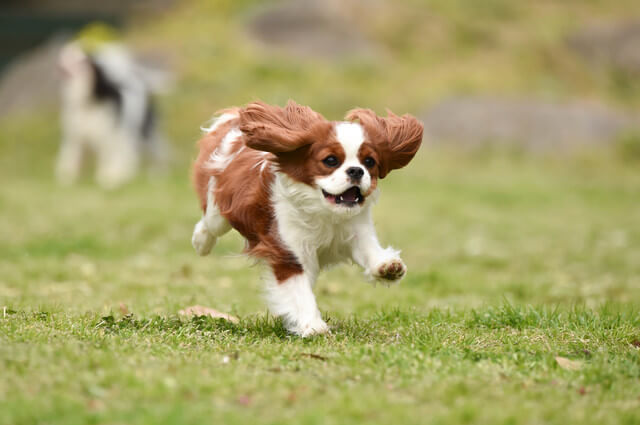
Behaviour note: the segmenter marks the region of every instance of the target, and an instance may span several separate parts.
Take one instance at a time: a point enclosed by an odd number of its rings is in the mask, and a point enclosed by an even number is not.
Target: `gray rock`
[[[40,105],[51,105],[58,101],[60,78],[57,60],[60,49],[68,38],[64,36],[59,36],[53,38],[44,44],[21,55],[6,67],[0,77],[0,117],[12,112],[24,111]]]
[[[568,46],[589,62],[597,66],[609,66],[627,72],[640,75],[640,20],[633,21],[602,23],[585,27],[570,35],[567,40]]]
[[[8,65],[0,75],[0,117],[16,112],[22,112],[42,106],[54,106],[58,104],[60,91],[61,75],[58,63],[59,52],[70,38],[64,35],[58,35],[53,37],[45,43],[22,54]],[[149,85],[152,92],[167,92],[173,84],[169,58],[160,50],[153,51],[149,50],[135,55],[144,79]]]
[[[339,13],[333,2],[310,0],[289,0],[276,3],[261,9],[249,20],[248,27],[249,34],[258,42],[269,47],[276,48],[297,56],[332,59],[341,58],[351,55],[357,55],[366,54],[371,51],[371,46],[349,18],[347,14]]]
[[[476,97],[448,99],[430,109],[423,117],[425,125],[425,140],[432,144],[451,143],[471,147],[493,144],[513,146],[532,151],[572,151],[587,146],[604,145],[613,141],[624,132],[638,129],[638,120],[629,114],[596,103],[576,102],[560,104],[530,99],[511,99]]]

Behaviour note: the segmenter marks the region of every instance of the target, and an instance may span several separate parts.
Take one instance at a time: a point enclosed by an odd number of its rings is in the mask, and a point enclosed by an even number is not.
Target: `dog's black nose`
[[[350,177],[351,180],[356,181],[360,181],[362,177],[364,174],[364,170],[360,167],[350,167],[346,170],[346,174]]]

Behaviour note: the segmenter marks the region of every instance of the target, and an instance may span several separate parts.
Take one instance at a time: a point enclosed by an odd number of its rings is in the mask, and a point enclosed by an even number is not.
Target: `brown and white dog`
[[[247,253],[270,264],[271,272],[267,281],[267,297],[271,313],[282,318],[289,331],[304,337],[329,331],[319,312],[312,290],[319,272],[325,266],[351,260],[360,265],[370,277],[387,282],[398,282],[405,274],[406,268],[396,249],[380,247],[373,224],[371,208],[378,196],[378,182],[391,171],[406,166],[417,152],[422,140],[423,125],[411,115],[379,117],[370,109],[354,109],[347,114],[345,122],[331,122],[309,108],[290,101],[284,108],[256,102],[242,108],[227,109],[213,124],[199,143],[200,153],[194,165],[193,179],[204,215],[195,227],[191,243],[199,255],[208,254],[218,238],[233,227],[247,239]]]

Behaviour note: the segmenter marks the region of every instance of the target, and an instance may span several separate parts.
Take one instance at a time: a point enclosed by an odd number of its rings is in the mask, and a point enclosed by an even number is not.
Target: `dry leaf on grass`
[[[87,406],[89,410],[96,411],[100,411],[104,410],[105,406],[105,403],[100,400],[96,399],[92,399],[87,402]]]
[[[252,399],[250,396],[246,395],[240,395],[237,399],[236,401],[241,405],[244,406],[248,406],[251,404],[252,400]]]
[[[326,361],[328,358],[325,356],[313,353],[300,353],[299,356],[301,357],[305,357],[314,359],[319,360]]]
[[[214,309],[202,306],[197,305],[191,306],[179,311],[180,315],[195,316],[208,316],[214,318],[220,318],[224,319],[233,323],[238,323],[239,319],[237,317],[230,315],[226,313],[220,312]]]
[[[556,355],[555,359],[558,364],[562,369],[569,370],[578,370],[582,367],[582,363],[579,361],[571,360],[563,357],[557,356]]]

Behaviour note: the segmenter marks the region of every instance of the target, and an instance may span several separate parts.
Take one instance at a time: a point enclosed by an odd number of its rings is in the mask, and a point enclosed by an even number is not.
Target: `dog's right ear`
[[[313,142],[312,135],[315,128],[326,120],[319,114],[307,107],[299,105],[290,100],[284,108],[266,104],[262,102],[254,102],[241,109],[239,115],[240,123],[239,128],[244,134],[246,145],[253,149],[279,154],[293,151]]]
[[[380,160],[379,178],[383,178],[391,171],[406,166],[416,154],[422,142],[423,134],[423,125],[414,117],[408,114],[399,117],[387,109],[387,117],[379,117],[375,112],[369,109],[358,108],[347,113],[346,119],[350,121],[358,120],[379,150]]]

